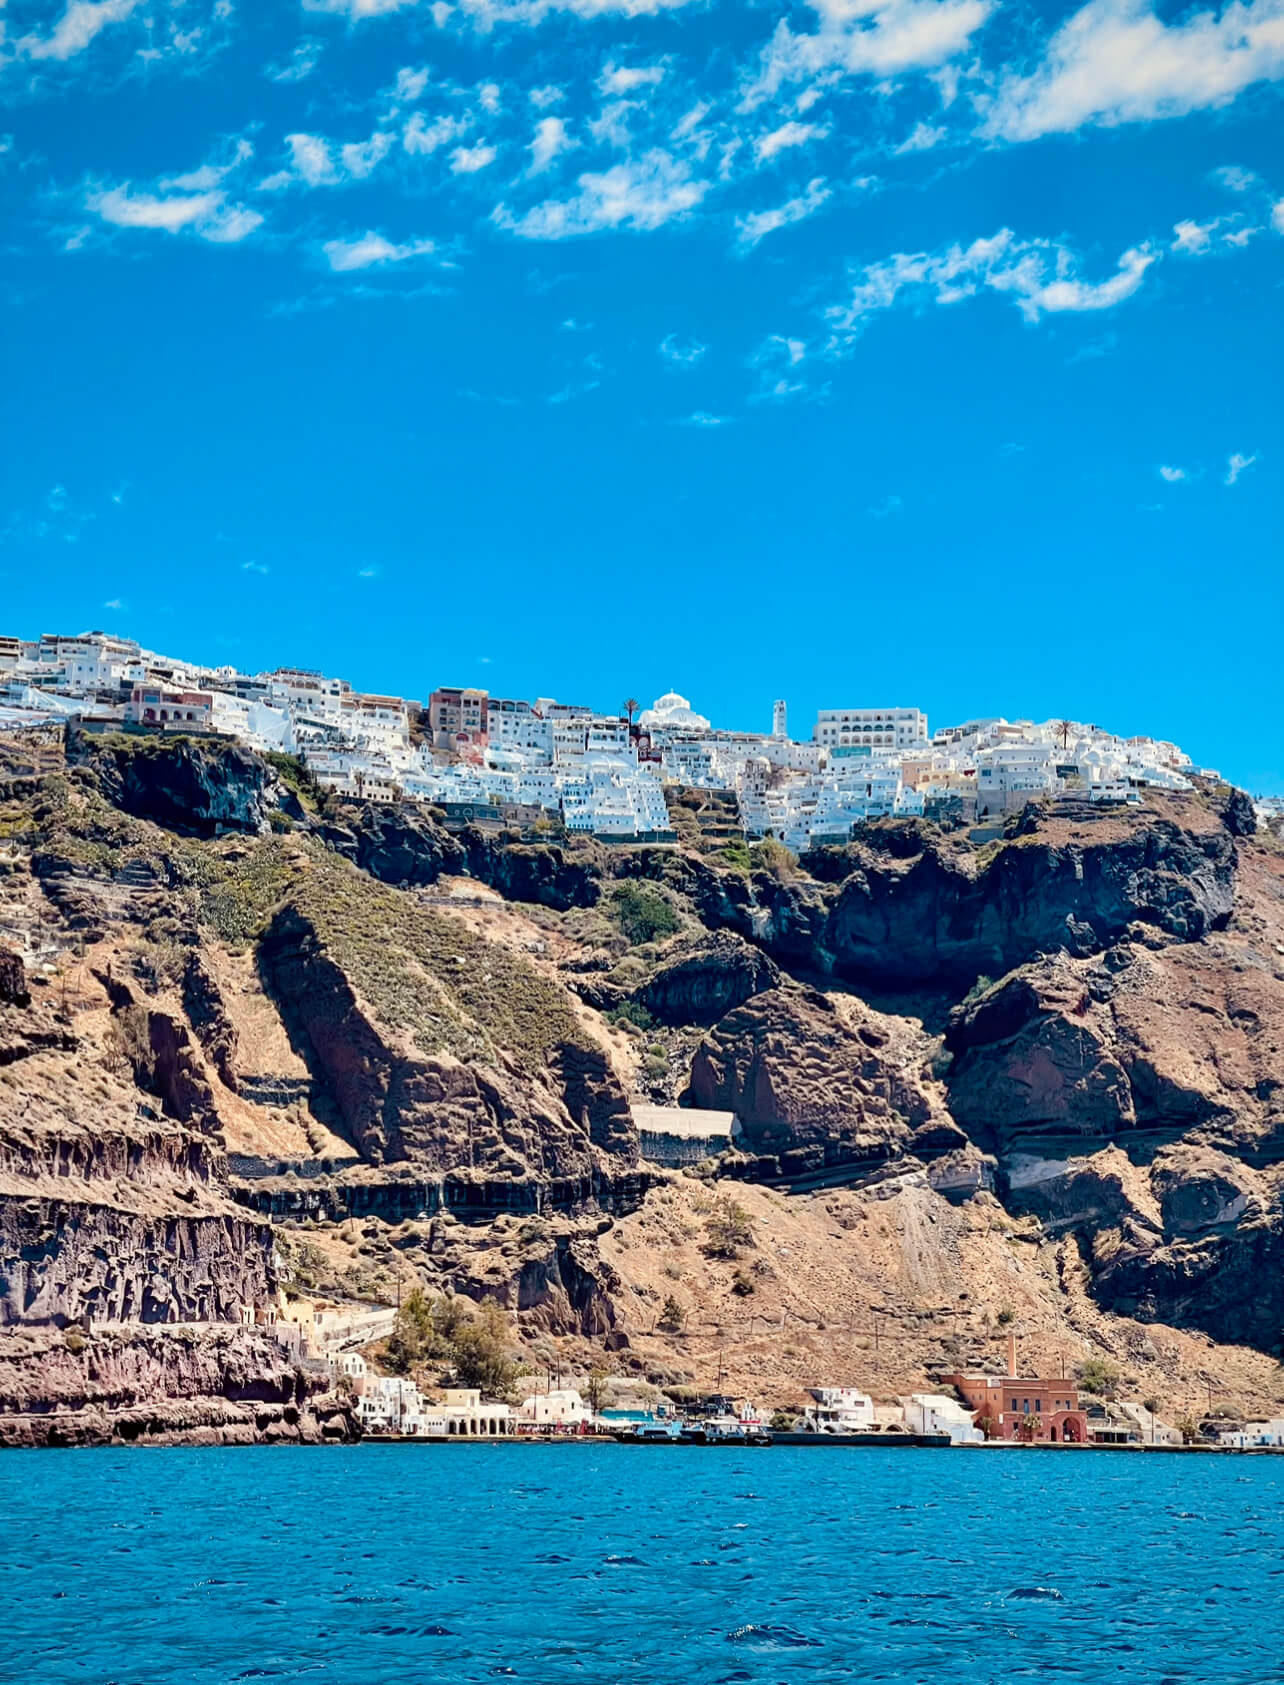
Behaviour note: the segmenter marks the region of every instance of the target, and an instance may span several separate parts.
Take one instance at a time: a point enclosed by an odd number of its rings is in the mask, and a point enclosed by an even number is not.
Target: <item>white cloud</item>
[[[397,245],[374,231],[368,231],[363,235],[351,241],[336,239],[323,243],[322,250],[332,271],[345,273],[396,262],[431,253],[434,249],[434,241],[426,240]]]
[[[599,90],[605,95],[613,97],[624,95],[642,87],[658,85],[665,78],[666,66],[662,64],[644,67],[620,67],[611,62],[603,70],[598,81]]]
[[[766,402],[779,403],[804,396],[822,402],[829,394],[828,382],[816,388],[802,377],[801,365],[806,361],[808,350],[806,341],[781,334],[773,334],[768,336],[747,360],[750,367],[759,370],[759,385],[750,395],[750,401],[756,404]]]
[[[407,123],[402,136],[402,143],[406,152],[413,154],[431,154],[441,147],[461,137],[471,124],[468,117],[456,117],[444,114],[428,122],[421,113],[416,112]]]
[[[426,67],[414,68],[402,67],[398,71],[391,95],[392,99],[399,104],[414,103],[422,97],[430,78],[430,72]]]
[[[681,341],[672,332],[660,343],[659,353],[668,361],[680,367],[691,367],[704,358],[709,346],[694,339]]]
[[[562,12],[587,19],[614,15],[628,18],[653,15],[680,8],[690,0],[457,0],[455,5],[445,4],[443,0],[428,0],[426,8],[440,28],[456,18],[484,32],[502,24],[534,26],[552,14]],[[305,10],[343,15],[355,22],[387,15],[417,6],[421,0],[302,0]]]
[[[271,67],[265,73],[275,82],[289,84],[303,81],[312,74],[319,62],[323,48],[322,43],[314,38],[305,38],[293,50],[288,61],[284,65]]]
[[[930,150],[946,139],[949,131],[942,126],[934,126],[920,121],[905,140],[895,148],[896,154],[903,155]]]
[[[1211,172],[1213,178],[1232,192],[1245,193],[1258,184],[1258,177],[1252,172],[1240,166],[1228,165],[1217,168]]]
[[[339,153],[342,169],[350,179],[359,180],[367,178],[391,149],[394,137],[387,131],[377,131],[366,141],[342,145]]]
[[[702,410],[698,410],[683,419],[679,424],[704,429],[716,428],[728,424],[730,418]]]
[[[531,173],[539,173],[547,169],[556,158],[579,145],[569,134],[565,120],[556,116],[541,118],[537,123],[529,149],[532,156]]]
[[[1224,477],[1224,484],[1229,487],[1235,485],[1243,473],[1258,460],[1257,454],[1247,455],[1236,452],[1229,457],[1227,471]]]
[[[189,229],[204,239],[217,243],[236,243],[255,231],[265,220],[259,212],[227,203],[225,191],[218,189],[197,193],[133,193],[129,182],[117,187],[88,193],[85,207],[113,226],[176,233]]]
[[[43,37],[28,35],[17,40],[15,46],[19,56],[35,60],[65,61],[81,53],[106,26],[129,18],[139,0],[82,0],[70,0],[50,35]]]
[[[1271,212],[1271,224],[1277,232],[1284,234],[1284,199],[1280,199],[1274,205]]]
[[[1188,480],[1188,471],[1179,467],[1164,465],[1158,471],[1161,477],[1168,483],[1178,483]]]
[[[827,126],[800,123],[791,119],[770,132],[759,137],[754,143],[754,158],[760,163],[770,160],[782,151],[804,145],[813,139],[826,137],[830,131]]]
[[[484,143],[480,143],[471,147],[459,147],[451,154],[451,172],[458,174],[473,174],[489,166],[497,155],[496,147]]]
[[[566,96],[562,89],[553,85],[545,85],[529,91],[527,97],[531,105],[540,110],[544,110],[556,104],[563,102]]]
[[[984,116],[986,133],[1015,141],[1072,131],[1089,124],[1109,125],[1174,116],[1227,103],[1254,82],[1284,76],[1284,0],[1232,0],[1219,11],[1203,10],[1170,25],[1163,22],[1145,0],[1091,0],[1054,34],[1039,65],[1029,75],[1007,72]]]
[[[811,181],[803,194],[788,201],[783,205],[737,218],[738,244],[742,250],[750,250],[769,233],[805,219],[816,212],[831,197],[831,191],[823,179],[818,177]]]
[[[303,8],[307,11],[345,15],[353,22],[375,17],[387,15],[418,4],[418,0],[303,0]]]
[[[304,133],[293,133],[286,136],[286,142],[290,149],[293,173],[308,185],[313,186],[331,183],[339,178],[328,142],[322,137]]]
[[[625,161],[601,173],[587,172],[578,178],[579,193],[569,200],[547,200],[515,220],[502,204],[494,213],[494,221],[527,239],[553,240],[617,228],[653,230],[688,213],[701,202],[710,184],[692,178],[688,165],[657,148],[636,160]]]
[[[976,240],[966,248],[957,244],[935,253],[896,254],[859,272],[849,302],[828,311],[839,349],[859,332],[865,318],[906,298],[928,298],[939,304],[954,303],[988,289],[1011,297],[1028,321],[1036,321],[1043,314],[1102,310],[1121,303],[1136,292],[1157,254],[1144,244],[1121,255],[1114,274],[1096,284],[1079,279],[1075,255],[1065,246],[1044,239],[1020,240],[1007,228],[992,236]]]
[[[1212,236],[1218,225],[1217,219],[1206,224],[1200,224],[1188,219],[1174,225],[1173,232],[1176,237],[1172,243],[1173,251],[1194,255],[1199,254],[1208,249]]]
[[[820,22],[815,33],[796,33],[782,19],[763,53],[758,76],[745,90],[743,105],[748,109],[775,95],[785,83],[860,74],[891,76],[915,70],[936,70],[963,52],[990,15],[994,0],[811,0]]]
[[[252,158],[254,149],[250,142],[243,138],[236,142],[232,155],[226,163],[219,165],[207,163],[190,172],[171,177],[161,179],[159,186],[166,191],[203,192],[215,187],[242,163]]]

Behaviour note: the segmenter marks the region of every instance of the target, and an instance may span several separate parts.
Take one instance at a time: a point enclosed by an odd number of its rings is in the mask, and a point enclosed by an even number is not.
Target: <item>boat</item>
[[[774,1444],[788,1446],[856,1447],[941,1448],[947,1447],[952,1443],[948,1434],[924,1434],[905,1432],[881,1432],[877,1431],[844,1433],[791,1431],[773,1433]]]
[[[679,1437],[683,1443],[715,1446],[748,1447],[768,1446],[774,1442],[773,1435],[757,1425],[741,1422],[725,1423],[711,1422],[684,1423]]]
[[[681,1442],[681,1424],[675,1422],[642,1422],[633,1424],[628,1428],[615,1431],[611,1435],[617,1442],[625,1444],[675,1444]]]

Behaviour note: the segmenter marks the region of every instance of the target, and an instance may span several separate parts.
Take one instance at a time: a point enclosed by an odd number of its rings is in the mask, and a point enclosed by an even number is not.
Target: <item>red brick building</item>
[[[1008,1335],[1008,1374],[1004,1376],[957,1374],[947,1377],[974,1413],[974,1421],[993,1439],[1048,1443],[1087,1444],[1088,1424],[1074,1384],[1065,1378],[1023,1377],[1016,1375],[1016,1336]]]

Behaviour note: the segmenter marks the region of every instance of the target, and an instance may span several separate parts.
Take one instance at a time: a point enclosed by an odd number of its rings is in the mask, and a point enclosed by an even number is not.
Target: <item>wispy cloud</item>
[[[690,368],[702,360],[709,350],[707,345],[694,339],[680,340],[676,335],[671,333],[662,340],[659,347],[660,354],[667,362],[682,368]]]
[[[451,171],[457,174],[473,174],[488,167],[497,157],[497,149],[494,145],[480,143],[471,147],[459,147],[451,154]]]
[[[104,222],[120,228],[153,230],[174,234],[187,230],[212,243],[239,243],[262,225],[265,218],[256,210],[228,203],[225,192],[220,189],[197,193],[153,193],[132,191],[130,182],[117,187],[89,192],[85,205]]]
[[[264,73],[270,80],[285,84],[298,83],[310,77],[320,63],[324,43],[314,38],[305,38],[296,45],[285,63],[269,66]]]
[[[70,0],[51,33],[43,36],[31,34],[18,38],[12,47],[18,57],[34,60],[66,61],[82,53],[104,28],[129,18],[138,4],[138,0]]]
[[[1225,104],[1254,82],[1284,76],[1284,0],[1232,0],[1218,12],[1203,9],[1169,25],[1145,0],[1091,0],[1058,28],[1034,69],[1027,74],[1005,69],[992,101],[985,102],[985,133],[1018,142],[1096,124],[1111,125],[1173,116]]]
[[[566,121],[559,116],[549,116],[538,121],[530,145],[532,173],[540,173],[548,169],[555,159],[574,149],[579,144],[569,133]]]
[[[769,45],[763,51],[757,74],[746,85],[742,102],[748,110],[777,94],[784,85],[842,76],[892,76],[935,69],[966,52],[992,11],[992,0],[813,0],[820,25],[815,32],[795,32],[787,21],[779,22]]]
[[[1080,278],[1075,253],[1063,244],[1045,239],[1020,239],[1008,228],[966,246],[955,245],[934,253],[900,253],[856,272],[850,300],[828,311],[838,349],[858,334],[867,318],[906,299],[928,299],[940,304],[953,304],[986,290],[1010,297],[1028,321],[1036,322],[1042,315],[1104,310],[1122,303],[1137,291],[1157,254],[1145,244],[1128,250],[1119,258],[1115,273],[1096,283]]]
[[[436,244],[431,240],[422,240],[396,244],[377,232],[367,230],[365,234],[351,240],[333,239],[324,243],[321,248],[331,270],[338,273],[346,273],[399,262],[433,253]]]
[[[1168,483],[1177,483],[1185,481],[1189,478],[1188,472],[1185,468],[1167,465],[1161,465],[1158,470],[1161,477]]]
[[[493,214],[493,221],[526,239],[555,240],[611,229],[653,230],[688,213],[701,202],[710,184],[692,177],[688,164],[657,148],[637,160],[620,163],[603,172],[587,172],[578,178],[579,193],[570,199],[545,201],[516,218],[501,204]]]
[[[760,163],[767,162],[785,151],[806,145],[812,140],[825,137],[829,132],[828,125],[804,123],[791,119],[773,130],[758,137],[754,142],[754,158]]]
[[[1258,454],[1246,455],[1236,452],[1229,457],[1224,482],[1227,487],[1234,486],[1245,472],[1258,461]]]
[[[823,178],[813,178],[800,196],[790,199],[780,206],[738,217],[736,223],[738,244],[741,250],[750,250],[768,234],[806,219],[822,207],[831,196],[831,191]]]

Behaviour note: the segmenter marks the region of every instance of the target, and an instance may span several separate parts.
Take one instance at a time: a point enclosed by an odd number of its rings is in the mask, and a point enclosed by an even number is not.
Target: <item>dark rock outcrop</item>
[[[876,1163],[907,1152],[913,1132],[941,1118],[940,1110],[921,1082],[915,1050],[895,1040],[896,1028],[853,1001],[845,1001],[847,1021],[829,997],[810,991],[778,989],[757,996],[722,1019],[700,1045],[692,1065],[689,1098],[694,1106],[735,1112],[747,1151],[779,1157],[782,1174],[850,1163]]]
[[[0,1345],[0,1446],[57,1446],[127,1444],[188,1444],[313,1443],[354,1438],[357,1430],[345,1404],[328,1392],[329,1376],[294,1365],[268,1331],[251,1328],[195,1329],[138,1328],[109,1330],[92,1328],[75,1340],[57,1330],[32,1328],[9,1332]]]
[[[259,834],[267,828],[272,778],[267,765],[257,756],[228,741],[195,737],[97,736],[68,731],[67,762],[91,768],[106,798],[122,811],[184,835],[209,838],[229,832]]]
[[[412,1038],[387,1026],[361,997],[309,918],[292,907],[279,912],[261,947],[261,965],[313,1069],[325,1081],[354,1145],[370,1163],[406,1161],[434,1172],[456,1171],[539,1181],[554,1178],[583,1177],[602,1167],[599,1152],[617,1154],[627,1163],[635,1157],[637,1140],[623,1092],[604,1054],[588,1043],[565,1039],[552,1047],[543,1071],[527,1067],[476,1036],[477,1054],[466,1061],[449,1054],[424,1052]],[[456,1007],[465,1026],[468,1013]]]
[[[1004,845],[978,866],[957,850],[930,844],[907,865],[871,857],[844,882],[825,934],[835,970],[888,988],[968,981],[980,974],[1001,975],[1042,953],[1092,954],[1120,939],[1138,922],[1172,941],[1195,942],[1226,923],[1233,908],[1234,846],[1221,826],[1185,830],[1168,819],[1135,817],[1130,823],[1115,822],[1094,836],[1090,826],[1060,834],[1052,828]]]
[[[779,986],[782,980],[779,970],[766,955],[740,937],[724,932],[681,949],[666,951],[662,964],[631,997],[661,1023],[672,1025],[710,1025],[757,994]]]
[[[27,987],[25,970],[20,956],[5,949],[0,949],[0,1003],[22,1006],[29,1004],[30,997]]]

